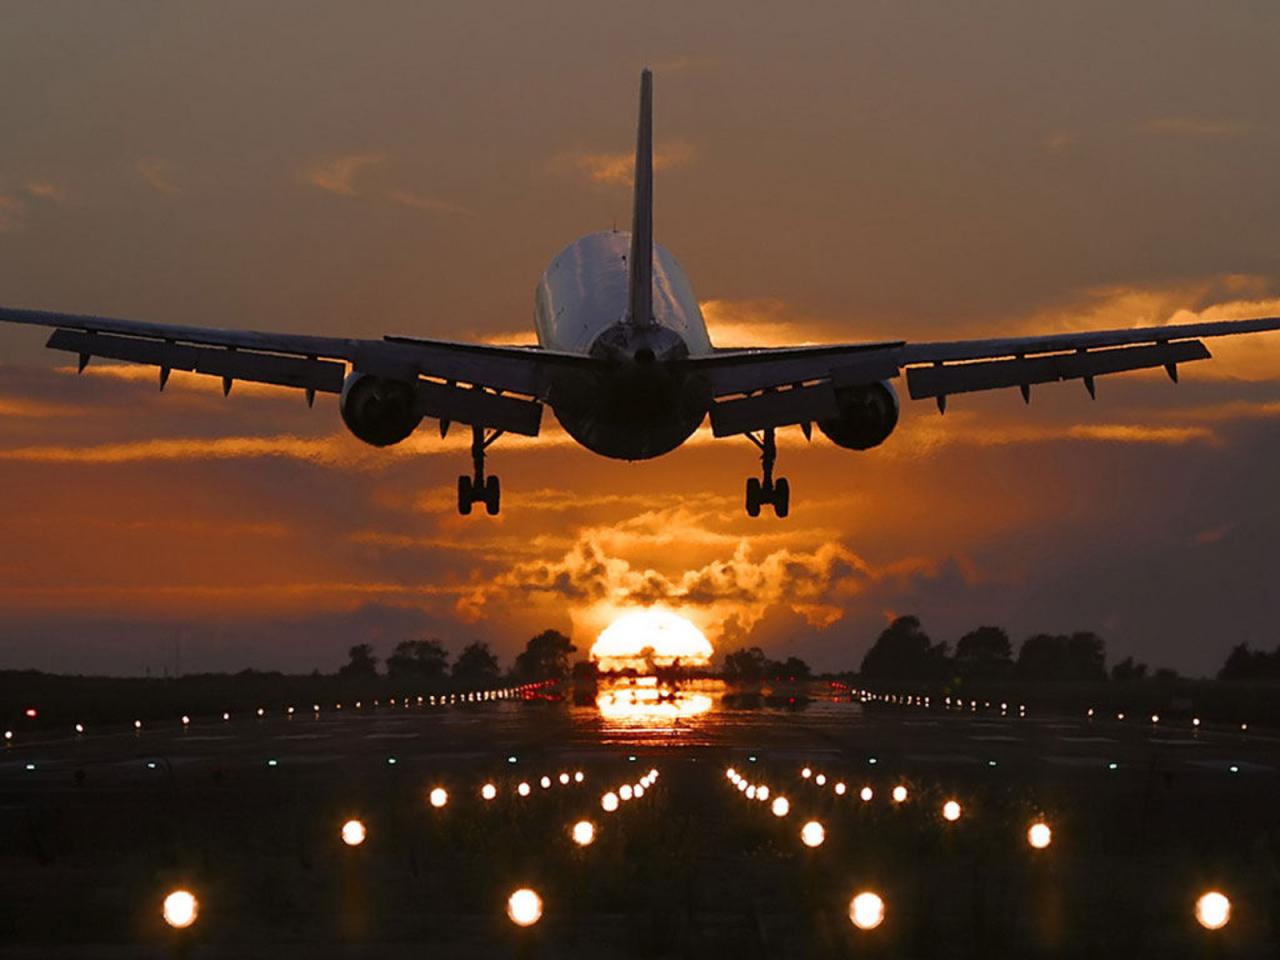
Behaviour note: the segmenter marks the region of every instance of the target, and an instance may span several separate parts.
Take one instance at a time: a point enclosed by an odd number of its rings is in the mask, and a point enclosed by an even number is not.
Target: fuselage
[[[587,235],[571,243],[554,258],[537,286],[534,319],[539,345],[545,349],[591,356],[601,361],[599,372],[558,375],[547,397],[560,423],[575,440],[600,455],[634,461],[659,456],[677,448],[696,430],[706,415],[711,399],[708,386],[687,370],[686,359],[712,352],[704,320],[686,274],[668,250],[655,244],[653,259],[653,324],[627,322],[630,233],[610,231]]]

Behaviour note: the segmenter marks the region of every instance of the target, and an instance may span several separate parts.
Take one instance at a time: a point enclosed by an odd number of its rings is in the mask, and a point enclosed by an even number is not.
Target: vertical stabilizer
[[[629,264],[629,281],[627,322],[637,326],[653,325],[653,159],[652,136],[652,72],[646,68],[641,75],[640,100],[634,178],[634,201]]]

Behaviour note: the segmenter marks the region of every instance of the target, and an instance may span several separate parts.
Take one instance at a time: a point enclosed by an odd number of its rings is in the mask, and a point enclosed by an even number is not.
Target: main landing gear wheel
[[[748,438],[761,449],[762,478],[751,477],[746,481],[745,505],[747,514],[752,518],[760,516],[762,506],[767,504],[772,506],[775,514],[778,518],[786,518],[789,513],[790,492],[789,483],[786,478],[773,478],[773,470],[777,455],[774,429],[770,428],[763,432],[763,439],[753,434],[747,434]]]
[[[458,477],[457,491],[458,495],[457,508],[460,515],[470,515],[474,504],[483,502],[487,515],[496,516],[500,511],[500,479],[495,475],[486,476],[484,467],[486,450],[503,432],[499,430],[486,437],[482,426],[473,426],[472,453],[474,471],[473,476],[462,475]]]

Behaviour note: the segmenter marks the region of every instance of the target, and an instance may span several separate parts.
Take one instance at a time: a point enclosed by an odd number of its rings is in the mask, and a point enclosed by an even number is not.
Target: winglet
[[[640,99],[634,181],[634,201],[629,264],[629,284],[627,322],[637,326],[653,325],[653,160],[652,137],[652,72],[647,67],[641,74]]]

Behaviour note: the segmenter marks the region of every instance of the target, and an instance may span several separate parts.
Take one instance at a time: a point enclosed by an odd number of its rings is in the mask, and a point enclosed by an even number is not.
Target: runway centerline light
[[[1028,842],[1033,849],[1045,849],[1050,845],[1052,838],[1052,832],[1049,826],[1042,821],[1036,821],[1028,830],[1027,836]]]
[[[198,902],[195,896],[187,890],[179,889],[168,894],[163,901],[163,918],[168,925],[177,929],[187,928],[193,924],[198,914]]]
[[[874,796],[874,792],[870,786],[864,786],[859,793],[860,799],[864,802],[870,802]]]
[[[960,818],[962,811],[961,805],[956,800],[949,800],[944,803],[942,810],[942,816],[949,822],[955,822]]]
[[[1198,923],[1207,930],[1218,930],[1225,926],[1230,920],[1231,906],[1230,900],[1223,894],[1217,891],[1208,891],[1198,898],[1195,905],[1195,916]]]
[[[352,819],[347,821],[342,825],[341,832],[342,839],[345,844],[353,847],[362,844],[366,838],[366,829],[363,823],[357,819]]]
[[[779,796],[773,800],[770,808],[773,815],[780,818],[786,816],[790,810],[790,806],[789,802],[785,796]]]
[[[849,910],[849,917],[854,926],[861,930],[870,930],[876,928],[883,922],[885,912],[883,899],[872,891],[863,891],[854,896],[850,901]]]
[[[528,927],[534,925],[540,920],[543,910],[542,898],[532,889],[521,888],[511,894],[507,902],[507,913],[512,922],[521,927]]]
[[[430,790],[429,799],[431,806],[437,809],[445,807],[448,802],[448,793],[443,787],[437,787]]]
[[[908,794],[907,788],[902,785],[898,785],[893,788],[891,796],[894,802],[900,804],[906,801]]]
[[[497,794],[497,789],[495,785],[491,783],[485,783],[481,790],[481,795],[483,799],[487,801],[495,799]]]
[[[574,824],[572,831],[572,838],[577,845],[585,847],[593,843],[595,838],[596,829],[592,821],[582,820]]]
[[[821,846],[825,839],[825,830],[823,826],[819,821],[812,820],[805,823],[801,829],[801,840],[807,847],[814,848]]]
[[[609,791],[604,794],[601,799],[601,807],[606,812],[614,812],[618,810],[619,804],[619,799],[616,793]]]

